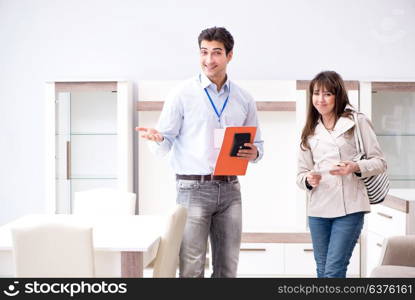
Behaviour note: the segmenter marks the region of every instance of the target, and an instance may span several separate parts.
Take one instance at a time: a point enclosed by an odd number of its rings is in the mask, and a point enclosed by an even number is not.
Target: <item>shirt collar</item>
[[[210,80],[203,72],[200,75],[200,81],[202,88],[205,88],[209,87],[216,92],[217,92],[217,88],[215,84],[212,82]],[[230,82],[228,74],[227,77],[226,81],[222,87],[220,91],[229,89],[229,84]]]

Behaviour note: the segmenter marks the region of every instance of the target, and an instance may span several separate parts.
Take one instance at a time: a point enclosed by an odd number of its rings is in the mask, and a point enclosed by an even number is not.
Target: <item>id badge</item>
[[[222,145],[223,140],[225,132],[225,129],[221,128],[222,129],[215,129],[214,132],[214,148],[216,149],[220,149]]]

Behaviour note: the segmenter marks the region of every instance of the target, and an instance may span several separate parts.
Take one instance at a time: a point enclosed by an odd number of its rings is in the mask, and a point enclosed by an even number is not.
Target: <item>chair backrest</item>
[[[94,277],[94,261],[93,240],[92,227],[87,227],[56,223],[45,223],[31,226],[24,226],[12,228],[13,250],[16,277]]]
[[[94,215],[98,216],[107,215],[135,215],[136,199],[136,193],[122,192],[114,189],[104,188],[98,188],[79,192],[75,192],[74,197],[74,205],[73,214],[80,215]]]
[[[415,267],[415,235],[407,235],[405,236],[390,236],[384,240],[380,260],[380,265],[389,265],[402,266]]]
[[[161,239],[155,260],[154,262],[153,277],[161,277],[165,278],[170,277],[176,277],[176,272],[178,264],[179,252],[187,217],[187,210],[184,206],[177,205],[174,211],[169,218],[165,232]]]

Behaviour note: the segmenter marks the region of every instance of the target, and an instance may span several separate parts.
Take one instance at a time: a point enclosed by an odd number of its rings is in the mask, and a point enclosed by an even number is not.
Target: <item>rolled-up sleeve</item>
[[[382,151],[379,144],[372,124],[370,120],[365,116],[363,114],[359,114],[358,117],[361,135],[362,136],[363,146],[366,155],[366,159],[358,161],[356,162],[359,166],[362,179],[363,178],[373,176],[385,172],[387,168],[387,164]]]

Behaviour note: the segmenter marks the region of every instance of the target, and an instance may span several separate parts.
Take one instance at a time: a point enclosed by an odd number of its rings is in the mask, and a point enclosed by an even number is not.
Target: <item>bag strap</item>
[[[361,135],[360,126],[359,127],[358,117],[356,112],[353,112],[353,115],[355,123],[355,141],[358,153],[361,154],[365,154],[363,143]]]

